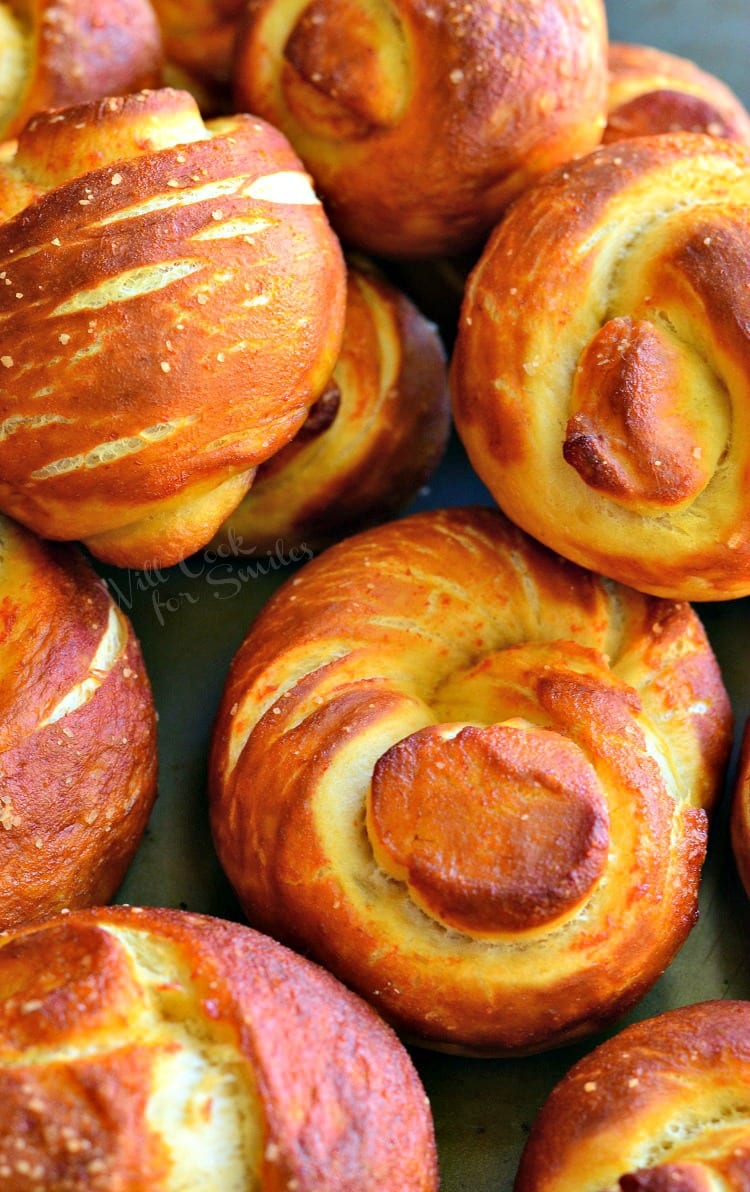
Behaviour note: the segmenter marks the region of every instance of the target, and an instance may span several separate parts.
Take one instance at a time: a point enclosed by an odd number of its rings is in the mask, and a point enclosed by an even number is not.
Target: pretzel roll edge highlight
[[[539,1050],[597,1029],[636,1002],[667,965],[694,924],[707,814],[716,797],[732,733],[727,694],[701,624],[688,604],[656,600],[606,582],[554,556],[490,510],[450,510],[410,517],[353,537],[306,565],[264,608],[232,663],[216,724],[210,764],[211,823],[218,855],[251,923],[313,955],[369,1000],[408,1037],[437,1046],[490,1055]]]
[[[322,970],[247,927],[199,914],[154,908],[114,907],[75,912],[3,937],[0,950],[0,1162],[28,1186],[92,1189],[148,1187],[156,1192],[197,1186],[209,1192],[238,1192],[251,1187],[309,1192],[325,1187],[372,1192],[386,1186],[409,1192],[434,1192],[437,1186],[434,1137],[429,1105],[408,1053],[376,1014]]]
[[[80,552],[74,547],[45,543],[0,514],[0,894],[0,931],[65,909],[105,902],[114,896],[138,847],[156,796],[156,714],[143,660],[132,627]]]
[[[632,586],[668,598],[718,601],[750,592],[750,513],[746,480],[750,442],[750,370],[748,366],[748,204],[750,200],[750,150],[696,133],[637,138],[609,145],[554,172],[522,197],[493,235],[470,278],[463,303],[451,377],[454,419],[473,466],[507,515],[547,545],[580,564]]]
[[[203,546],[249,488],[257,465],[293,437],[329,376],[339,350],[344,316],[345,274],[341,251],[308,178],[284,137],[261,120],[241,115],[204,124],[193,98],[165,88],[37,116],[22,131],[16,155],[0,169],[0,262],[5,283],[0,294],[0,507],[45,537],[82,539],[94,554],[108,562],[133,567],[170,565]]]

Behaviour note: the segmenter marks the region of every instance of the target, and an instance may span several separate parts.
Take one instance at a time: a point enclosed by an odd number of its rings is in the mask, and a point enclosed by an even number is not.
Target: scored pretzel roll
[[[64,908],[106,902],[116,891],[143,835],[156,792],[156,715],[139,647],[127,618],[119,611],[101,580],[75,548],[45,543],[0,515],[0,930],[43,917]]]
[[[162,32],[165,57],[165,76],[168,82],[185,87],[195,96],[203,112],[228,111],[230,106],[233,49],[238,25],[246,0],[151,0]]]
[[[692,600],[720,600],[750,593],[750,497],[746,478],[750,461],[750,224],[750,149],[696,133],[635,138],[605,147],[556,171],[520,198],[488,244],[466,287],[451,372],[454,419],[475,470],[508,516],[542,542],[580,564],[652,594]]]
[[[750,144],[750,115],[739,99],[722,80],[704,71],[691,61],[653,47],[610,42],[608,54],[609,73],[608,120],[603,136],[605,144],[634,136],[673,132],[681,130],[703,133]]]
[[[294,436],[332,372],[340,346],[345,302],[345,270],[340,248],[299,162],[280,133],[256,118],[240,115],[205,124],[191,95],[167,88],[35,116],[22,132],[15,157],[0,166],[0,418],[0,508],[46,537],[83,540],[100,559],[134,568],[171,565],[206,544],[248,489],[257,466]]]
[[[234,91],[237,107],[259,113],[286,133],[315,179],[335,228],[350,245],[379,255],[415,257],[456,253],[479,243],[509,203],[529,183],[559,163],[598,144],[606,117],[606,24],[600,0],[482,0],[469,5],[454,0],[249,0],[237,35],[234,64]]]
[[[32,115],[44,109],[62,107],[113,94],[122,94],[161,84],[162,46],[157,22],[149,0],[29,0],[11,0],[0,5],[0,140],[16,136]]]
[[[550,1094],[534,1123],[514,1184],[514,1192],[702,1192],[745,1192],[750,1185],[750,1115],[747,1092],[750,1075],[750,1001],[713,1001],[674,1009],[625,1029],[576,1064]]]
[[[537,1050],[594,1030],[626,1010],[664,970],[692,927],[706,836],[706,812],[716,795],[732,733],[728,699],[704,632],[691,606],[645,596],[600,579],[553,555],[492,510],[453,509],[415,515],[350,538],[304,566],[265,606],[233,660],[218,715],[210,762],[211,824],[219,858],[251,923],[309,953],[373,1003],[390,1021],[417,1041],[481,1054]]]
[[[249,928],[201,915],[158,909],[115,907],[76,912],[7,936],[0,947],[0,1184],[17,1192],[54,1188],[71,1192],[172,1192],[319,1191],[354,1192],[434,1192],[438,1185],[430,1108],[407,1052],[378,1016],[322,970]]]
[[[363,260],[349,264],[346,318],[341,352],[328,386],[294,440],[258,469],[253,487],[216,536],[240,555],[249,544],[258,549],[271,548],[278,542],[317,549],[360,528],[386,519],[403,508],[435,470],[446,446],[450,424],[445,354],[436,326],[423,317],[411,301]]]

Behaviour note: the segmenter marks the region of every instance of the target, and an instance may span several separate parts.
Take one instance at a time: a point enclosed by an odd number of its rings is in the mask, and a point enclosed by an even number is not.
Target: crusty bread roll
[[[293,441],[260,467],[250,491],[221,529],[216,540],[241,556],[249,550],[273,549],[277,543],[317,550],[355,530],[387,519],[401,510],[436,469],[447,443],[450,421],[444,349],[437,330],[398,289],[361,259],[349,264],[346,318],[341,351],[329,385]]]
[[[83,539],[95,555],[112,563],[139,568],[171,565],[205,544],[249,488],[255,467],[293,437],[331,374],[340,347],[345,303],[345,270],[341,250],[306,176],[282,135],[257,119],[242,115],[204,124],[189,94],[166,89],[39,115],[23,129],[15,157],[0,168],[0,438],[0,508],[48,538]]]
[[[750,115],[738,98],[723,81],[686,59],[653,47],[610,42],[608,54],[609,73],[608,120],[603,137],[605,143],[636,136],[685,130],[750,143]]]
[[[204,114],[230,110],[232,65],[234,43],[245,0],[150,0],[161,27],[165,57],[165,77],[168,82],[185,87],[194,95]]]
[[[54,913],[62,908],[105,902],[114,895],[137,848],[156,794],[156,718],[148,680],[131,626],[82,555],[72,547],[47,544],[0,515],[0,931]]]
[[[161,84],[162,46],[157,22],[149,0],[39,0],[14,0],[0,4],[0,140],[16,136],[33,114],[44,109],[68,106],[108,95],[121,94]]]
[[[0,1176],[16,1192],[40,1188],[82,1192],[121,1190],[243,1192],[247,1189],[354,1192],[433,1192],[437,1185],[434,1141],[429,1107],[407,1052],[373,1012],[320,969],[246,927],[199,915],[160,909],[115,907],[74,913],[7,936],[0,948]]]
[[[706,811],[715,798],[732,734],[727,696],[702,626],[689,605],[650,598],[602,580],[550,554],[492,510],[456,509],[411,516],[348,539],[306,565],[265,606],[232,663],[217,720],[210,765],[211,821],[218,854],[251,923],[313,954],[411,1037],[440,1046],[489,1054],[540,1049],[596,1029],[631,1005],[667,966],[693,924],[706,835]]]
[[[475,469],[505,512],[526,530],[570,559],[644,591],[675,598],[717,601],[750,593],[750,421],[750,352],[748,308],[750,277],[750,149],[704,135],[682,133],[637,138],[605,147],[554,172],[521,198],[490,240],[466,288],[452,369],[454,419]]]
[[[746,1094],[750,1080],[750,1001],[714,1001],[674,1009],[625,1029],[575,1065],[551,1093],[532,1128],[514,1186],[515,1192],[678,1192],[745,1192],[750,1185],[750,1127]]]
[[[458,253],[480,241],[516,194],[546,170],[597,145],[606,119],[606,32],[603,5],[597,0],[478,0],[470,5],[440,0],[249,0],[237,37],[234,67],[235,105],[262,115],[285,132],[315,179],[336,230],[349,245],[380,255],[414,257]]]

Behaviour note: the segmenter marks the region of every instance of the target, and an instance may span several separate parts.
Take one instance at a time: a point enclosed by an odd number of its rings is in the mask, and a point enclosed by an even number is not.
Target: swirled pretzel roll
[[[61,0],[11,0],[0,5],[0,140],[16,136],[32,115],[44,109],[69,106],[106,95],[123,94],[162,83],[162,45],[157,21],[148,0]]]
[[[0,930],[49,915],[65,907],[89,906],[113,897],[140,842],[156,793],[156,716],[139,648],[127,619],[116,607],[105,587],[75,548],[44,543],[5,517],[0,517]]]
[[[608,121],[603,137],[605,143],[637,136],[685,130],[702,133],[750,144],[750,116],[739,99],[722,80],[704,71],[691,61],[652,47],[611,42],[608,53],[609,67]]]
[[[515,196],[546,170],[598,144],[606,117],[606,25],[600,0],[482,0],[469,5],[454,0],[249,0],[237,37],[234,71],[236,105],[264,116],[286,133],[315,179],[335,228],[348,244],[380,255],[413,257],[456,253],[479,243]]]
[[[750,1116],[747,1093],[750,1076],[750,1002],[717,1000],[675,1009],[627,1028],[576,1064],[551,1093],[532,1128],[514,1186],[515,1192],[674,1192],[743,1192],[750,1186]]]
[[[15,1192],[41,1188],[86,1192],[199,1189],[203,1192],[243,1192],[247,1189],[354,1192],[432,1192],[437,1186],[434,1139],[429,1107],[407,1052],[377,1015],[322,970],[248,928],[204,916],[168,910],[115,907],[74,913],[8,936],[0,951],[0,1180]]]
[[[468,284],[451,368],[454,419],[475,469],[508,516],[547,545],[582,565],[655,595],[696,600],[721,600],[750,592],[750,501],[747,478],[750,455],[750,223],[750,150],[697,133],[637,138],[608,146],[553,173],[520,199],[490,240]]]
[[[190,90],[204,113],[216,111],[228,112],[231,106],[231,85],[233,50],[238,25],[246,0],[151,0],[161,28],[165,55],[165,75],[168,80]]]
[[[412,1038],[440,1046],[489,1054],[540,1049],[599,1028],[636,1000],[670,961],[693,925],[706,833],[706,811],[715,797],[730,738],[730,711],[715,659],[691,606],[650,598],[600,579],[551,554],[492,510],[456,509],[412,516],[350,538],[306,565],[264,608],[233,661],[218,716],[211,758],[211,817],[217,852],[251,922],[318,958]]]
[[[361,260],[349,266],[346,319],[342,347],[331,381],[293,441],[259,468],[253,487],[219,532],[218,540],[241,552],[250,544],[261,550],[281,541],[294,545],[303,543],[314,550],[365,526],[383,521],[401,510],[436,469],[446,447],[450,424],[445,353],[437,330],[404,294]]]
[[[205,125],[189,94],[165,89],[39,115],[22,132],[15,157],[0,168],[0,392],[0,508],[49,539],[83,539],[95,556],[131,567],[171,565],[205,544],[247,491],[256,467],[295,435],[333,370],[340,346],[345,302],[345,268],[338,243],[298,161],[281,134],[255,118],[240,115]]]
[[[750,719],[745,724],[732,796],[730,822],[731,843],[739,875],[746,892],[750,898]]]

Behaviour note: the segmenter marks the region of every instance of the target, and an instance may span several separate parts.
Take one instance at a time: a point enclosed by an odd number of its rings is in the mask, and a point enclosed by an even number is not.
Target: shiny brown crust
[[[0,508],[48,538],[83,539],[96,556],[136,568],[170,565],[203,545],[247,491],[256,466],[292,438],[330,375],[340,347],[345,301],[345,272],[341,251],[307,179],[283,136],[255,118],[238,116],[204,125],[191,96],[167,88],[35,117],[21,134],[16,157],[0,170],[0,273],[6,284],[0,287]]]
[[[750,144],[750,116],[742,103],[723,81],[701,69],[691,61],[652,47],[611,42],[608,53],[609,71],[608,120],[602,140],[607,143],[636,136],[683,131],[697,132]]]
[[[317,957],[412,1037],[443,1047],[492,1053],[540,1049],[596,1029],[631,1005],[666,967],[694,923],[708,809],[715,797],[732,735],[728,699],[703,629],[689,605],[650,598],[605,582],[553,556],[491,510],[452,510],[415,515],[351,538],[308,564],[264,608],[233,661],[218,716],[210,766],[212,828],[219,856],[251,922]]]
[[[433,1192],[438,1187],[431,1115],[419,1079],[403,1046],[371,1010],[320,969],[246,927],[199,915],[167,910],[115,907],[74,913],[5,937],[0,953],[0,1179],[15,1192],[57,1188],[77,1192],[161,1192],[190,1187],[212,1192],[239,1192],[244,1189],[356,1192]]]
[[[148,0],[40,0],[18,0],[2,6],[6,11],[0,29],[0,47],[5,51],[0,99],[0,139],[16,136],[32,115],[44,109],[64,107],[110,95],[120,95],[162,83],[162,49],[158,25]],[[7,75],[14,66],[15,86],[10,85]]]
[[[450,424],[445,353],[435,325],[425,319],[409,299],[361,259],[348,269],[346,321],[341,351],[324,399],[318,402],[295,439],[259,468],[251,490],[221,529],[216,540],[240,555],[249,548],[273,550],[277,543],[317,550],[352,532],[385,520],[400,511],[431,476],[445,451]]]
[[[71,907],[105,902],[115,894],[142,836],[156,793],[156,718],[149,685],[133,630],[91,568],[74,548],[48,545],[7,519],[0,516],[0,929],[8,928]]]
[[[231,105],[231,83],[234,43],[245,0],[151,0],[160,25],[166,61],[165,66],[167,80],[177,79],[194,94],[203,112],[229,112]]]
[[[547,1099],[533,1127],[518,1172],[513,1192],[600,1192],[604,1189],[628,1192],[708,1192],[720,1188],[730,1192],[744,1192],[750,1185],[750,1114],[747,1091],[750,1080],[750,1003],[745,1001],[713,1001],[676,1009],[631,1026],[600,1046],[572,1068]]]
[[[747,416],[750,375],[750,232],[746,215],[750,196],[750,149],[696,133],[637,138],[608,146],[553,173],[521,198],[491,239],[467,286],[452,365],[454,420],[476,470],[508,516],[547,545],[580,564],[652,594],[695,600],[720,600],[750,593],[750,427]]]
[[[262,115],[285,132],[314,177],[335,227],[347,244],[379,255],[411,257],[457,253],[480,242],[512,199],[546,170],[598,144],[606,114],[606,33],[603,7],[598,0],[484,0],[468,5],[455,0],[250,0],[238,34],[234,73],[236,106]]]

